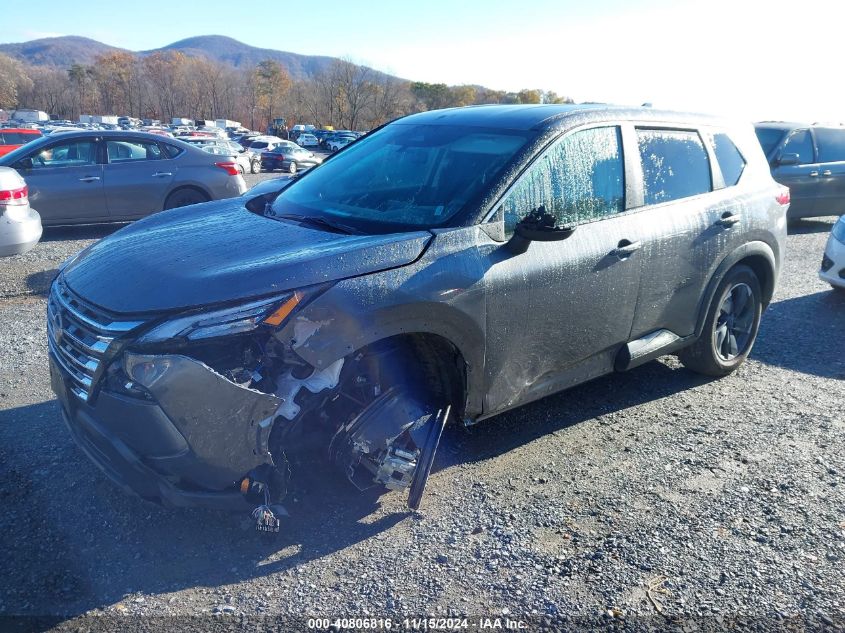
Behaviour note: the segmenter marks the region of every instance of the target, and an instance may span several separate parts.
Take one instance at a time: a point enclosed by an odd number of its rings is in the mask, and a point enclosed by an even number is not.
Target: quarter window
[[[614,126],[586,129],[567,136],[539,159],[510,193],[503,204],[506,231],[510,233],[522,218],[541,207],[556,218],[558,225],[570,225],[586,222],[624,211],[624,169],[619,128]]]
[[[819,161],[821,163],[845,161],[845,130],[824,128],[815,128],[815,134],[818,145]]]
[[[694,131],[637,129],[639,151],[644,174],[644,204],[658,204],[697,195],[711,191],[711,176],[709,163],[706,151],[698,133]]]
[[[797,154],[799,157],[799,164],[809,164],[813,162],[814,156],[812,138],[808,130],[799,130],[792,133],[785,142],[781,150],[781,155],[786,154]]]
[[[737,184],[745,168],[746,161],[728,135],[723,133],[718,133],[713,136],[713,149],[722,174],[725,186],[729,187]]]

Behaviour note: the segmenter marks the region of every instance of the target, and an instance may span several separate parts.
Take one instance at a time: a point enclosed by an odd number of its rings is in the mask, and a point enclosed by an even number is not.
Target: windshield
[[[755,132],[766,156],[769,156],[784,134],[784,130],[772,128],[756,128]]]
[[[444,225],[491,184],[534,132],[469,127],[394,123],[352,145],[301,180],[286,188],[273,204],[273,214],[320,216],[376,232],[410,230]]]

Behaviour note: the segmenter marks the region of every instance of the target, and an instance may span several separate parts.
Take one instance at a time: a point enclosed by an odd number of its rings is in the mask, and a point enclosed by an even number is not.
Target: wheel
[[[689,347],[680,351],[678,355],[683,365],[696,372],[711,376],[724,376],[733,372],[744,362],[751,350],[758,332],[762,311],[762,295],[759,281],[753,270],[746,266],[740,265],[731,269],[720,283],[707,314],[702,334],[696,342]]]
[[[297,172],[298,167],[296,162],[291,162],[291,163],[288,168],[288,173],[293,174]]]
[[[260,173],[261,169],[261,163],[258,161],[252,161],[251,164],[251,170],[250,170],[252,174],[256,174]]]
[[[164,205],[164,209],[171,209],[200,203],[209,201],[209,197],[199,190],[191,188],[182,188],[174,191],[168,195]]]
[[[241,176],[245,175],[245,170],[243,166],[239,164],[238,165],[238,169]]]

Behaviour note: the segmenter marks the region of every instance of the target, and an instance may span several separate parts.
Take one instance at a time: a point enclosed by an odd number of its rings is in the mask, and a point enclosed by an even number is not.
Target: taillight
[[[227,161],[228,162],[216,162],[214,165],[223,169],[230,175],[236,176],[240,174],[236,163]]]
[[[28,187],[25,186],[20,188],[8,190],[0,190],[0,204],[11,205],[23,205],[28,203]]]
[[[776,200],[779,204],[784,206],[790,204],[790,190],[787,188],[783,188],[780,192],[776,197]]]

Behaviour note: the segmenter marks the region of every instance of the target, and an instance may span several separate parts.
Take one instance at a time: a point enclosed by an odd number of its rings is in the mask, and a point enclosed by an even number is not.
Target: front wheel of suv
[[[707,314],[701,335],[693,345],[680,351],[677,356],[686,367],[696,372],[711,376],[724,376],[733,372],[744,362],[751,350],[758,332],[762,311],[762,294],[758,278],[752,269],[742,264],[731,269],[720,282]]]

